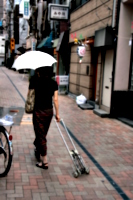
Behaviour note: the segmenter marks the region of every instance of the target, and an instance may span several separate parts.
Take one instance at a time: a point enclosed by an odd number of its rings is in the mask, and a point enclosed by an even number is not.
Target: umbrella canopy
[[[14,62],[12,68],[15,68],[16,70],[25,69],[32,69],[34,70],[38,68],[48,66],[53,66],[51,65],[57,62],[55,58],[48,54],[43,52],[37,51],[30,51],[28,52],[27,52],[18,57]]]

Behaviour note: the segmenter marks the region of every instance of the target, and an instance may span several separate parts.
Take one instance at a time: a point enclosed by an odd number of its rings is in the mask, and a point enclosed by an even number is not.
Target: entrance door
[[[106,51],[105,60],[104,68],[103,77],[103,88],[102,101],[102,105],[106,106],[106,107],[110,108],[111,92],[112,81],[112,77],[113,61],[113,52],[114,54],[113,50],[108,50]]]

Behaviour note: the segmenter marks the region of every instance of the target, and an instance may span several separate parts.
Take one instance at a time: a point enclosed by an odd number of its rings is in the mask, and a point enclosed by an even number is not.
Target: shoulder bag
[[[30,89],[29,91],[25,105],[25,111],[28,115],[29,114],[33,113],[35,100],[35,90],[34,89]]]

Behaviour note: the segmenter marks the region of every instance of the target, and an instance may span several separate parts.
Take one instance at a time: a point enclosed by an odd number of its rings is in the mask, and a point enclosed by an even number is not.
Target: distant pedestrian
[[[47,134],[53,115],[53,105],[52,101],[53,99],[56,115],[56,119],[58,123],[60,120],[59,114],[58,97],[58,87],[57,82],[52,79],[51,71],[51,67],[41,67],[36,70],[35,74],[30,80],[29,89],[35,89],[35,104],[33,114],[33,123],[35,134],[35,139],[34,144],[36,148],[35,150],[35,154],[39,161],[36,165],[37,167],[45,169],[48,169],[47,152],[47,140],[46,138]]]

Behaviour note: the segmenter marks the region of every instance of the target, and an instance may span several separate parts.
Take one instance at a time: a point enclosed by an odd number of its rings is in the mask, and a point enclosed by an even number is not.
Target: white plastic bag
[[[7,126],[5,125],[9,126],[13,124],[14,123],[13,120],[13,116],[12,116],[8,114],[6,115],[2,118],[0,118],[0,124],[4,125]]]
[[[87,99],[86,98],[85,96],[81,94],[82,95],[77,96],[76,98],[76,102],[78,105],[83,104],[85,103]]]

